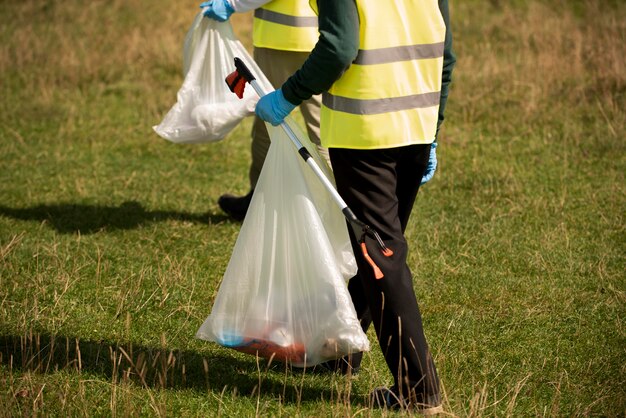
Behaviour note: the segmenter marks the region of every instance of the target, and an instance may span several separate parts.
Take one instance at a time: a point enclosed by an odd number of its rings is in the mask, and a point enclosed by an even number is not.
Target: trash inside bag
[[[196,336],[242,352],[288,363],[297,367],[307,367],[352,353],[369,350],[369,342],[359,323],[345,282],[356,273],[356,265],[350,244],[345,220],[340,210],[320,181],[300,157],[282,129],[267,125],[272,141],[248,210],[210,314],[198,331]],[[325,163],[308,140],[303,141],[318,164],[332,178]],[[294,122],[288,118],[288,123],[300,137],[305,137]]]
[[[253,115],[258,96],[250,88],[241,100],[231,93],[225,81],[226,76],[231,72],[234,56],[245,56],[259,75],[261,72],[242,45],[236,38],[229,22],[219,22],[204,17],[199,12],[186,36],[184,44],[183,71],[185,77],[182,86],[177,94],[177,102],[168,112],[159,125],[153,127],[154,131],[163,138],[176,143],[199,143],[220,141],[246,117]],[[267,79],[260,82],[273,89]]]

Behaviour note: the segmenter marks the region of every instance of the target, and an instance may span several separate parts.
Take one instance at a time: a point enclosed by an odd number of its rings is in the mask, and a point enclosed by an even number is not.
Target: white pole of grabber
[[[300,152],[300,154],[304,158],[306,163],[311,167],[314,172],[322,182],[331,195],[333,199],[344,213],[347,209],[347,205],[341,197],[333,185],[310,155],[291,128],[286,122],[282,122],[280,125],[297,148],[300,151],[303,149],[307,152],[304,155]],[[261,98],[266,94],[255,78],[250,84]],[[351,216],[355,216],[351,212],[350,212]]]

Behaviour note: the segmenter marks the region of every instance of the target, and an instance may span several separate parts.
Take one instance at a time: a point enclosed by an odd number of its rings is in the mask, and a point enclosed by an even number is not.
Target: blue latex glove
[[[228,0],[210,0],[200,4],[200,8],[205,9],[203,13],[204,16],[220,22],[223,22],[229,19],[234,10]]]
[[[278,89],[260,98],[256,106],[255,111],[256,115],[260,117],[263,120],[270,123],[274,126],[276,126],[283,122],[285,117],[292,111],[294,110],[296,106],[283,97],[282,89]]]
[[[437,163],[436,152],[437,142],[433,142],[431,145],[429,159],[426,170],[421,180],[420,185],[422,185],[426,183],[434,177],[435,171],[437,167]]]

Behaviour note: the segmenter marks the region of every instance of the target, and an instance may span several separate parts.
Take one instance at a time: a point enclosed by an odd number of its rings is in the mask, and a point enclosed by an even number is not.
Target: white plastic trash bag
[[[219,22],[203,17],[202,13],[198,13],[184,40],[184,58],[183,62],[184,82],[177,95],[177,102],[169,111],[159,125],[153,127],[156,133],[163,138],[176,143],[193,143],[214,142],[222,139],[247,116],[253,115],[256,102],[258,97],[251,88],[247,90],[242,101],[230,91],[225,81],[226,76],[233,71],[234,56],[245,57],[257,75],[261,72],[243,46],[236,38],[229,22]],[[265,79],[258,81],[273,91],[271,84]]]
[[[243,352],[289,363],[298,367],[310,366],[355,352],[369,350],[369,343],[359,324],[345,281],[356,273],[356,265],[349,241],[346,222],[340,210],[320,181],[299,155],[283,129],[267,125],[272,141],[248,210],[213,306],[211,313],[199,329],[196,336]],[[326,164],[307,140],[303,142],[320,167],[328,171]],[[287,119],[293,130],[304,136],[295,123]]]

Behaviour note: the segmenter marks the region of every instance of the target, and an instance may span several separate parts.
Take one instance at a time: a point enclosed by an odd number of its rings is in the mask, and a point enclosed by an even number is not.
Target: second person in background
[[[318,40],[318,23],[317,16],[310,7],[308,0],[212,0],[200,4],[206,17],[220,21],[227,21],[233,13],[254,10],[253,27],[253,53],[254,59],[274,87],[280,87],[288,77],[300,68]],[[220,208],[235,220],[242,221],[245,217],[270,144],[270,139],[264,121],[255,116],[252,132],[251,155],[252,159],[249,171],[250,190],[245,196],[238,196],[227,194],[222,195],[218,201]],[[309,138],[317,147],[321,155],[328,161],[328,153],[320,144],[320,95],[314,95],[300,105]]]

